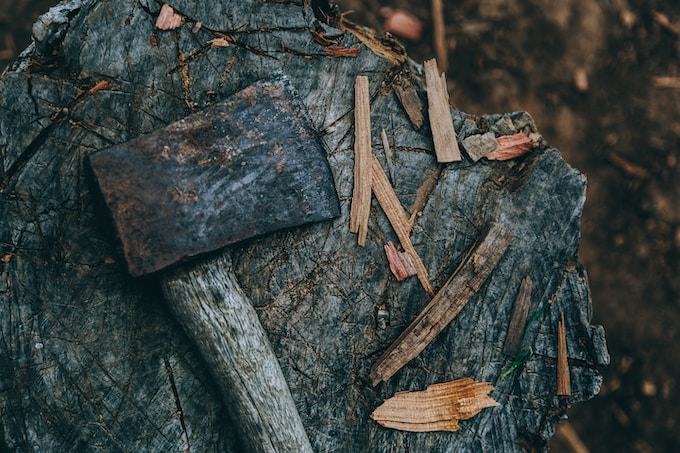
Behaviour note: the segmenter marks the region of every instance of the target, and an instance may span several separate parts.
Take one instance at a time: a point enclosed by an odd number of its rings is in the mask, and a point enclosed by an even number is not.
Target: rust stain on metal
[[[136,276],[157,271],[170,265],[251,237],[311,222],[325,220],[339,215],[339,202],[323,145],[308,117],[304,106],[287,79],[280,76],[254,84],[226,100],[147,135],[94,154],[88,159],[110,210],[122,244],[130,273]]]

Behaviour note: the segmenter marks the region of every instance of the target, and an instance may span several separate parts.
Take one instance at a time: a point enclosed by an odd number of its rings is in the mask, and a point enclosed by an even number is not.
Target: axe
[[[228,256],[208,253],[255,236],[339,216],[339,202],[324,147],[308,117],[304,106],[288,80],[280,73],[271,78],[254,83],[223,101],[156,131],[91,155],[89,162],[118,234],[129,273],[136,277],[151,274],[158,275],[166,299],[173,314],[202,355],[236,424],[243,445],[252,452],[312,452],[311,447],[276,357],[252,305],[239,286]]]

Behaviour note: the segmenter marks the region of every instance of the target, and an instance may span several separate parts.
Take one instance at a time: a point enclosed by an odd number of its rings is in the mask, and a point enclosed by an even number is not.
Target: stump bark
[[[134,280],[128,276],[110,227],[101,218],[96,195],[82,161],[91,153],[161,127],[280,70],[298,89],[325,144],[342,206],[342,216],[334,221],[273,234],[232,248],[227,252],[242,288],[253,303],[277,355],[313,448],[318,451],[500,451],[545,450],[554,426],[572,404],[594,397],[602,381],[597,368],[609,362],[602,328],[590,325],[591,305],[586,273],[577,258],[586,180],[545,143],[521,158],[506,162],[471,161],[437,165],[427,121],[415,131],[392,86],[408,79],[424,103],[422,67],[407,59],[398,43],[338,24],[340,16],[323,2],[217,2],[178,0],[169,3],[184,18],[179,28],[161,32],[154,25],[162,4],[148,0],[68,0],[44,15],[34,27],[34,43],[0,79],[0,334],[0,421],[5,444],[17,451],[240,451],[234,428],[238,421],[222,403],[207,368],[171,316],[155,279]],[[438,291],[488,225],[495,223],[512,232],[513,240],[492,274],[448,327],[412,361],[385,382],[372,387],[369,368],[430,301],[415,277],[398,283],[390,272],[382,245],[397,238],[374,200],[365,248],[348,231],[353,175],[353,83],[357,74],[369,77],[373,148],[406,210],[420,210],[410,238]],[[396,391],[425,389],[427,385],[467,377],[496,384],[491,396],[501,404],[462,422],[459,432],[411,433],[381,428],[368,415]],[[459,144],[468,137],[493,131],[497,136],[537,130],[532,118],[523,112],[475,117],[451,110]],[[515,370],[499,379],[514,361],[503,352],[517,292],[526,276],[532,280],[525,344],[532,352]],[[557,323],[564,312],[572,395],[557,397]],[[385,129],[392,149],[387,156],[380,142],[381,129]]]

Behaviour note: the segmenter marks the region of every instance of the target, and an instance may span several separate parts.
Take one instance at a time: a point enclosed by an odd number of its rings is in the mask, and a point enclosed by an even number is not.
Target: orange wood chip
[[[498,160],[503,161],[512,159],[520,156],[532,150],[536,145],[531,138],[522,132],[517,133],[512,135],[497,137],[498,146],[493,150],[484,156],[489,160]]]
[[[389,242],[384,246],[390,269],[397,281],[402,281],[409,277],[417,274],[415,266],[410,256],[404,252],[399,252],[391,241],[387,241]]]
[[[494,389],[488,382],[476,382],[470,377],[429,386],[426,390],[417,392],[399,392],[387,400],[371,414],[371,418],[384,427],[411,432],[455,431],[459,429],[458,421],[471,418],[479,413],[482,409],[499,405],[495,400],[487,395]]]

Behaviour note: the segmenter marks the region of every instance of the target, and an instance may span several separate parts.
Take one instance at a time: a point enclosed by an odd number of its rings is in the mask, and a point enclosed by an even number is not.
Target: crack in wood
[[[165,367],[168,377],[172,392],[174,397],[178,416],[184,435],[186,439],[187,445],[186,453],[190,453],[191,449],[189,435],[187,429],[183,411],[179,394],[175,381],[173,370],[168,358],[165,354],[163,357]]]

